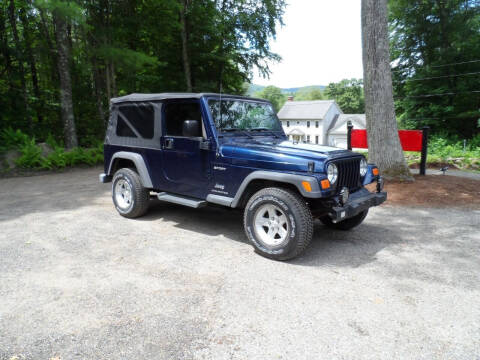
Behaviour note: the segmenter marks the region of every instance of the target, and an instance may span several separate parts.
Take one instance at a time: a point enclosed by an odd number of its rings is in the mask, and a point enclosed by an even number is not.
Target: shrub
[[[14,131],[14,129],[10,127],[0,131],[0,152],[4,152],[10,150],[20,150],[20,146],[21,147],[27,144],[30,140],[29,136],[18,129]]]

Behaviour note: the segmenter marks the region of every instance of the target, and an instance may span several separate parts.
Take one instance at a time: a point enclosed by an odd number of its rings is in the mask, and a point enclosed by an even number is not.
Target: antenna
[[[220,123],[222,127],[223,125],[223,119],[222,104],[222,95],[223,71],[223,65],[220,71],[220,89],[219,87],[220,94],[219,105],[220,119]]]

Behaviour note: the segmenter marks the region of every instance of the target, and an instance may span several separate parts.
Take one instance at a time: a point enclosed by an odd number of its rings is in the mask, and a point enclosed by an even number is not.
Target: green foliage
[[[15,42],[13,25],[9,21],[10,1],[0,2],[0,111],[0,130],[10,128],[18,129],[44,143],[50,133],[57,142],[64,137],[64,124],[61,119],[58,56],[54,19],[61,18],[67,25],[67,36],[71,51],[69,66],[72,88],[73,109],[79,144],[84,147],[91,147],[104,137],[110,98],[136,92],[183,92],[187,90],[186,85],[181,32],[180,14],[184,0],[140,1],[14,0],[19,45]],[[242,94],[246,91],[246,84],[256,68],[263,75],[269,75],[268,62],[279,60],[279,56],[271,51],[269,40],[276,35],[276,25],[281,23],[285,5],[285,0],[197,0],[193,1],[185,0],[187,6],[185,15],[187,36],[186,52],[189,59],[194,92],[218,92]]]
[[[349,114],[361,114],[365,113],[365,103],[363,87],[363,81],[360,79],[345,79],[337,83],[331,83],[325,88],[324,94],[326,98],[335,100],[344,113]]]
[[[0,131],[0,140],[2,144],[2,151],[13,150],[18,150],[21,155],[16,161],[16,165],[24,169],[33,169],[37,170],[46,169],[57,169],[79,165],[95,165],[103,162],[103,143],[99,141],[95,141],[95,146],[90,148],[77,148],[67,151],[63,148],[63,144],[56,141],[52,135],[48,135],[46,142],[54,151],[47,156],[43,156],[41,148],[37,145],[34,137],[30,137],[19,129],[15,130],[8,128]]]
[[[268,86],[264,88],[259,92],[258,92],[252,95],[255,97],[265,99],[271,102],[273,105],[275,112],[278,112],[287,100],[287,95],[283,94],[280,88],[273,86]]]
[[[22,156],[16,160],[16,165],[23,168],[42,168],[42,162],[41,149],[36,145],[34,137],[27,140],[24,144],[20,145],[19,150]]]
[[[480,14],[478,0],[451,0],[447,1],[429,0],[397,0],[390,3],[391,45],[392,63],[396,65],[393,70],[397,114],[403,127],[412,128],[419,128],[424,125],[429,125],[434,133],[446,132],[449,136],[458,135],[469,138],[480,132],[477,123],[480,116],[478,86],[478,74],[473,74],[480,72],[480,62],[476,62],[480,57]]]
[[[321,100],[325,99],[323,91],[317,87],[303,87],[296,92],[294,96],[294,100],[297,101]]]
[[[15,130],[9,127],[0,131],[0,153],[8,150],[19,149],[23,146],[29,142],[29,138],[27,134],[23,133],[20,129]]]

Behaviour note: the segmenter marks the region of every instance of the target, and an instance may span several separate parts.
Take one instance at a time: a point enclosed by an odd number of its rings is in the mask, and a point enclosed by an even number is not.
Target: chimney
[[[288,96],[287,100],[289,101],[293,101],[294,97],[292,96]]]

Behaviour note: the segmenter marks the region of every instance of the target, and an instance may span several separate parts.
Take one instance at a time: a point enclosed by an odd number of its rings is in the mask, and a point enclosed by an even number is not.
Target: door
[[[163,107],[163,130],[161,140],[162,148],[163,166],[162,170],[166,181],[166,190],[170,192],[192,197],[201,198],[205,198],[211,177],[211,168],[210,164],[213,159],[214,153],[211,148],[213,144],[210,144],[210,149],[204,145],[208,143],[201,106],[199,100],[177,100],[166,102]],[[199,124],[198,133],[193,136],[185,136],[183,130],[184,120],[196,120]]]

